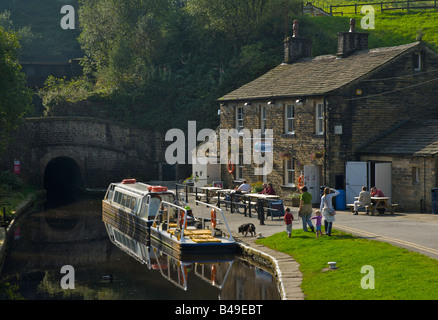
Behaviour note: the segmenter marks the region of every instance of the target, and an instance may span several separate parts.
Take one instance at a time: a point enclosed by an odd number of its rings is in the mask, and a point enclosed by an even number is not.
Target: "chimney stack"
[[[311,39],[300,37],[298,33],[299,28],[297,20],[293,20],[293,33],[292,37],[286,37],[284,41],[284,63],[290,64],[297,60],[301,58],[310,57],[312,56],[312,48]]]
[[[355,52],[355,51],[366,50],[368,49],[368,33],[357,33],[355,29],[355,19],[350,19],[350,28],[349,32],[338,32],[338,48],[337,57],[344,57],[349,55]]]

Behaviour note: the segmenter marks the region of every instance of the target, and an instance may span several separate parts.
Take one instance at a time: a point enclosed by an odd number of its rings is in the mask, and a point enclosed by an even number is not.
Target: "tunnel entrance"
[[[66,157],[59,157],[51,160],[46,166],[44,174],[44,187],[47,192],[47,199],[48,203],[58,205],[68,203],[74,201],[80,193],[83,187],[82,182],[80,169],[77,163],[73,159]]]

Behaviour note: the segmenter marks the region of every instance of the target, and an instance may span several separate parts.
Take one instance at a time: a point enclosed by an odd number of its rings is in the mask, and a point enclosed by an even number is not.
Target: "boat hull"
[[[107,223],[136,240],[143,243],[148,243],[150,239],[150,227],[153,222],[141,218],[112,205],[104,200],[102,203],[102,220]]]

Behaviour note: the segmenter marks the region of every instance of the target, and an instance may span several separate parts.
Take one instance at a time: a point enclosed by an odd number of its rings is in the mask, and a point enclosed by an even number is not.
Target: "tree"
[[[33,40],[34,40],[35,36],[32,32],[30,27],[26,26],[19,29],[15,29],[13,21],[10,19],[11,15],[11,11],[6,10],[0,13],[0,27],[3,27],[4,31],[10,33],[14,33],[17,37],[20,43],[19,54],[20,57],[23,58],[29,50]]]
[[[0,149],[5,147],[10,132],[17,127],[25,114],[30,111],[32,99],[32,92],[26,85],[26,78],[24,74],[21,70],[21,66],[18,61],[18,56],[19,44],[15,33],[7,32],[0,26]]]

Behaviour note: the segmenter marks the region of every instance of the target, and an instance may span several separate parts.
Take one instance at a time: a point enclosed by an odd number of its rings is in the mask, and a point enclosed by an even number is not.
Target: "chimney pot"
[[[298,27],[298,22],[297,20],[293,20],[293,37],[296,37],[300,36],[298,34],[299,25]]]
[[[298,34],[299,25],[298,27],[298,20],[293,20],[293,37],[286,37],[284,41],[284,63],[290,64],[301,58],[305,58],[312,57],[312,46],[311,39],[300,37]]]
[[[350,20],[350,28],[349,32],[351,33],[355,33],[356,32],[355,27],[355,19],[353,18],[351,19]]]
[[[360,33],[356,32],[355,27],[355,19],[350,19],[350,28],[349,32],[338,32],[338,48],[337,57],[344,57],[349,55],[355,52],[355,51],[366,50],[368,49],[368,33]]]

